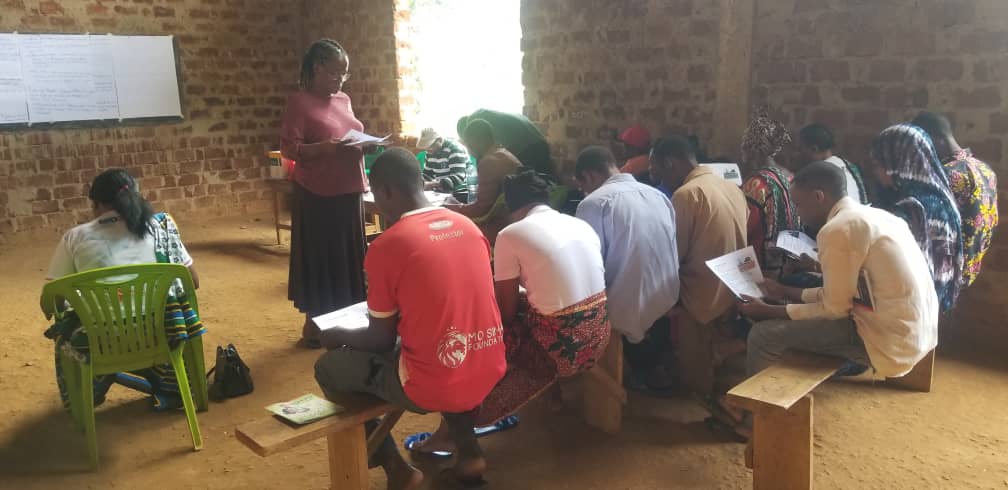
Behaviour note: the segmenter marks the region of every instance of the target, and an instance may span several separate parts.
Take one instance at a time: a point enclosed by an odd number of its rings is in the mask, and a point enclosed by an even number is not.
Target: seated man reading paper
[[[368,328],[332,328],[321,332],[322,344],[330,350],[316,362],[316,379],[328,398],[340,392],[361,392],[373,394],[399,407],[416,413],[441,412],[459,455],[453,473],[463,483],[480,482],[486,463],[472,429],[474,411],[504,374],[506,368],[501,320],[494,295],[489,245],[476,226],[465,216],[431,205],[424,196],[422,175],[415,157],[405,149],[395,148],[383,152],[371,169],[370,180],[377,207],[392,225],[371,245],[364,261],[369,285],[367,302],[370,321]],[[387,435],[371,463],[385,468],[391,490],[419,488],[424,475],[405,461]],[[375,430],[379,421],[370,421],[366,429]]]
[[[763,284],[767,298],[794,302],[785,306],[769,305],[760,299],[745,297],[738,309],[748,317],[766,320],[756,324],[748,336],[747,371],[750,376],[769,366],[788,349],[792,349],[840,357],[872,369],[876,377],[896,377],[905,375],[937,344],[938,300],[926,261],[906,223],[888,212],[861,204],[846,195],[846,180],[843,172],[829,162],[815,162],[804,169],[794,178],[792,192],[802,222],[821,228],[817,236],[824,284],[822,288],[803,289],[784,287],[768,278]]]

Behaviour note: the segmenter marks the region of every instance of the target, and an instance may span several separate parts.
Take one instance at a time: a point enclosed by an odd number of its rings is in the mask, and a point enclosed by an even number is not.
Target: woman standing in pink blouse
[[[281,148],[283,156],[296,162],[293,172],[292,228],[288,296],[306,317],[301,342],[308,347],[318,347],[317,330],[311,327],[310,318],[365,300],[363,262],[366,246],[363,221],[362,194],[367,189],[362,161],[363,153],[359,147],[346,145],[341,139],[349,130],[363,130],[363,125],[353,114],[350,98],[341,90],[349,76],[349,55],[336,41],[322,39],[313,43],[303,57],[298,92],[289,97],[282,123]]]

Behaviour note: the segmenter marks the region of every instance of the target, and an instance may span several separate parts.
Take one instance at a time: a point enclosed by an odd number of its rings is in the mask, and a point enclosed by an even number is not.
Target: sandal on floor
[[[833,377],[850,377],[857,376],[867,371],[870,367],[852,361],[848,361],[843,365],[834,373]]]
[[[733,437],[737,442],[742,443],[748,442],[751,436],[751,418],[747,416],[743,416],[741,420],[737,419],[734,415],[720,404],[717,399],[710,400],[710,397],[696,397],[699,402],[711,413],[711,416],[704,419],[705,425],[713,432],[725,432]]]
[[[438,451],[424,452],[417,446],[421,443],[429,439],[433,434],[429,432],[423,432],[410,435],[404,439],[403,446],[406,450],[416,454],[432,455],[438,457],[450,457],[454,454],[449,451]],[[483,427],[474,428],[474,433],[477,437],[481,437],[516,427],[520,421],[519,416],[515,415],[511,415],[504,418],[492,425]]]
[[[433,434],[430,432],[422,432],[407,436],[404,440],[403,447],[408,451],[414,454],[420,454],[443,458],[447,458],[452,456],[454,452],[448,451],[431,451],[429,452],[421,451],[418,446],[423,442],[431,438]]]

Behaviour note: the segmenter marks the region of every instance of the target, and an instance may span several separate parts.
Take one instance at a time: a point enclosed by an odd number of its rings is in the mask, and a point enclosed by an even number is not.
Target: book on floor
[[[342,412],[345,409],[341,406],[319,397],[313,394],[307,394],[290,401],[277,403],[264,407],[269,411],[284,419],[299,425],[307,424]]]

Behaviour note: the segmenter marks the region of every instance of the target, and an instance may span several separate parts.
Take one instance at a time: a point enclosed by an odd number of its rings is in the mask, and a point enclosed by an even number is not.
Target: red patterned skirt
[[[548,315],[539,312],[530,306],[525,295],[521,296],[518,315],[512,324],[505,327],[504,332],[508,370],[504,377],[487,396],[476,415],[477,426],[487,425],[515,412],[542,393],[561,377],[567,377],[591,368],[604,353],[609,341],[610,329],[605,292],[603,291],[567,308]]]

